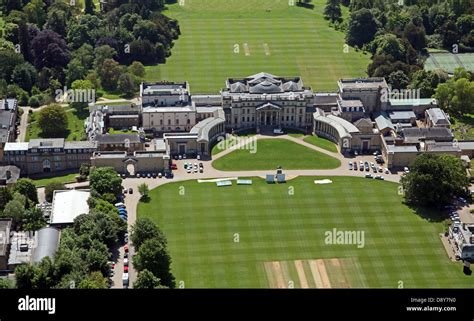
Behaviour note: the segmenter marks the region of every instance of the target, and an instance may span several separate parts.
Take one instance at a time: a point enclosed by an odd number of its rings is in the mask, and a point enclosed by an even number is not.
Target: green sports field
[[[348,52],[344,53],[344,34],[331,28],[322,15],[326,0],[312,0],[316,7],[312,10],[290,5],[288,0],[182,0],[184,6],[177,3],[168,6],[164,13],[169,16],[178,19],[182,33],[172,49],[172,54],[164,65],[147,67],[146,79],[150,81],[163,80],[189,80],[192,93],[216,93],[225,86],[225,79],[232,77],[245,77],[263,71],[282,76],[302,76],[304,83],[317,91],[328,91],[337,89],[336,81],[342,77],[366,76],[367,66],[370,60],[368,56],[349,48]]]
[[[333,169],[339,167],[341,164],[339,160],[335,158],[285,139],[257,139],[255,149],[237,149],[226,155],[214,161],[212,165],[215,169],[226,171],[261,170],[271,170],[276,169],[279,165],[286,169]]]
[[[161,227],[167,236],[172,262],[172,270],[178,282],[183,280],[186,288],[240,288],[301,286],[316,287],[326,275],[330,287],[379,287],[396,288],[401,285],[406,288],[421,287],[472,287],[472,278],[462,274],[462,264],[452,262],[448,259],[438,235],[443,229],[442,224],[428,222],[403,205],[395,183],[352,177],[331,177],[333,184],[317,185],[313,183],[314,177],[301,177],[280,185],[270,185],[255,177],[251,186],[235,185],[228,187],[218,187],[213,183],[198,183],[194,180],[167,184],[150,192],[150,203],[140,203],[138,210],[139,217],[149,217]],[[334,230],[364,231],[365,247],[359,248],[355,245],[329,245],[325,243],[325,232]]]

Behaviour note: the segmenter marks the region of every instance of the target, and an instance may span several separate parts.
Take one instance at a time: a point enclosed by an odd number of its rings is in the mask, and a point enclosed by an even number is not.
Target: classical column
[[[267,113],[266,112],[262,113],[264,114],[264,124],[266,127],[267,123]]]

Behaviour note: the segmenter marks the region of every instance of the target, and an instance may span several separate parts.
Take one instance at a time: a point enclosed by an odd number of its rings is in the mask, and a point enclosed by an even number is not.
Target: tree
[[[106,59],[101,67],[99,71],[99,75],[103,88],[107,90],[116,90],[119,76],[121,72],[121,68],[118,62],[112,59]]]
[[[135,248],[138,250],[145,241],[152,239],[158,240],[165,246],[167,245],[167,241],[165,236],[162,232],[150,219],[146,218],[138,218],[135,223],[131,228],[130,238]]]
[[[26,210],[23,216],[22,229],[28,231],[35,231],[40,229],[46,226],[46,221],[43,214],[42,210],[38,208],[34,207],[31,208],[27,210]]]
[[[145,269],[139,273],[137,278],[133,285],[134,289],[151,289],[166,288],[160,284],[160,279],[154,276],[152,272],[151,272],[146,269]]]
[[[427,71],[423,70],[419,70],[412,75],[412,79],[408,87],[410,89],[420,89],[420,97],[431,97],[433,96],[438,85],[447,81],[448,79],[448,74],[441,70]]]
[[[409,83],[409,79],[407,75],[401,70],[391,72],[388,78],[388,82],[392,87],[394,89],[405,89]]]
[[[47,15],[46,14],[45,5],[43,1],[41,0],[31,0],[28,4],[27,3],[23,9],[23,10],[26,14],[28,19],[28,22],[35,24],[39,27],[42,27],[46,20]]]
[[[0,278],[0,289],[11,289],[15,288],[14,281],[7,278]]]
[[[12,193],[10,188],[6,187],[4,188],[0,188],[0,211],[3,211],[7,203],[13,198]]]
[[[94,51],[95,57],[94,63],[94,67],[98,72],[101,69],[106,59],[113,59],[117,57],[117,52],[115,49],[108,45],[101,45],[103,46],[96,47]]]
[[[33,289],[34,280],[35,274],[35,269],[32,265],[28,264],[22,264],[15,268],[15,276],[17,288],[21,290],[29,290]]]
[[[11,77],[13,83],[17,84],[23,89],[27,91],[31,90],[36,81],[37,72],[33,65],[32,66],[29,62],[25,62],[25,63],[15,66]]]
[[[455,70],[454,78],[453,77],[444,83],[439,84],[435,91],[435,97],[438,101],[440,107],[451,112],[461,115],[474,112],[474,82],[470,80],[469,75],[465,70],[459,68]]]
[[[81,112],[88,109],[89,103],[95,102],[95,89],[92,83],[88,80],[75,80],[71,86],[74,91],[76,97],[75,97],[74,101],[70,103],[70,106]]]
[[[406,26],[404,30],[404,36],[416,50],[420,51],[426,47],[426,35],[425,30],[423,26],[416,26],[413,22],[409,22]]]
[[[70,52],[64,39],[60,35],[53,31],[45,29],[47,30],[40,31],[32,41],[31,45],[34,58],[34,64],[39,69],[46,67],[52,68],[57,67],[65,67],[68,63],[70,59]]]
[[[124,73],[119,77],[118,82],[118,90],[122,93],[127,97],[133,97],[136,88],[134,79],[133,78],[129,73]]]
[[[89,176],[90,186],[93,191],[99,195],[107,193],[111,193],[118,197],[122,192],[122,180],[114,169],[110,167],[102,167],[98,168],[94,168],[91,172]]]
[[[133,75],[137,77],[142,78],[145,76],[145,68],[143,64],[137,61],[135,61],[128,67],[128,71]]]
[[[325,19],[329,20],[334,23],[335,22],[342,22],[342,14],[340,6],[339,0],[327,0],[326,5],[324,12]]]
[[[13,188],[13,192],[16,193],[23,195],[29,199],[33,204],[37,204],[38,202],[38,198],[36,186],[32,180],[27,178],[20,178],[15,184]]]
[[[107,279],[101,273],[97,271],[93,272],[79,283],[77,288],[82,289],[105,289],[109,288]]]
[[[372,13],[369,9],[365,8],[358,10],[351,13],[346,36],[346,40],[349,45],[354,46],[362,47],[363,45],[372,41],[377,30],[377,23]]]
[[[89,175],[91,166],[87,163],[83,163],[80,165],[79,174],[83,179],[84,180],[86,180]]]
[[[161,284],[170,288],[175,288],[175,279],[170,270],[171,259],[166,248],[159,239],[151,239],[146,241],[141,245],[140,249],[133,258],[133,266],[140,272],[146,269],[150,271],[153,275],[161,280]]]
[[[88,71],[81,61],[78,59],[72,59],[69,63],[66,70],[65,69],[66,79],[66,83],[69,87],[74,81],[78,80],[83,79],[87,76]]]
[[[403,175],[401,179],[406,201],[410,204],[425,206],[437,206],[449,204],[454,196],[466,195],[468,189],[469,183],[462,161],[457,157],[450,155],[440,155],[424,153],[418,156],[411,165],[409,173]]]
[[[377,36],[372,43],[372,53],[379,55],[389,55],[397,60],[403,60],[405,57],[406,51],[400,39],[396,36],[392,34],[382,34],[384,35]]]
[[[85,8],[84,13],[86,14],[93,15],[95,12],[95,5],[93,0],[85,0]]]
[[[48,184],[47,184],[45,188],[45,197],[46,201],[51,202],[52,202],[53,196],[55,190],[65,190],[66,188],[66,187],[63,183],[59,182],[52,182]]]
[[[3,217],[12,218],[15,224],[20,224],[22,221],[24,217],[26,211],[25,209],[25,205],[24,201],[22,202],[21,198],[17,198],[13,197],[15,198],[13,199],[7,203],[3,212]],[[14,195],[21,196],[23,195],[17,194]]]
[[[68,122],[66,113],[63,107],[57,104],[52,104],[42,109],[38,114],[38,125],[42,132],[42,137],[51,138],[64,137],[67,130]]]
[[[0,51],[0,79],[11,79],[11,76],[16,66],[21,64],[25,61],[22,55],[12,50],[7,49],[3,49],[1,50]]]

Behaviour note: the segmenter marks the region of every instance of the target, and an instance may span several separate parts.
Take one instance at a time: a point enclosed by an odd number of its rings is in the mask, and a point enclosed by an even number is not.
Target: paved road
[[[217,170],[212,167],[211,162],[224,156],[242,145],[237,144],[233,149],[222,151],[220,154],[214,155],[212,160],[203,161],[205,160],[198,161],[194,159],[190,159],[174,161],[178,168],[174,173],[174,179],[158,178],[127,178],[123,180],[123,187],[127,189],[132,188],[134,192],[133,194],[126,194],[125,203],[128,214],[128,223],[129,229],[135,223],[137,215],[137,208],[140,198],[138,191],[138,186],[143,183],[146,183],[150,189],[169,183],[193,179],[204,179],[234,177],[263,177],[272,171],[267,170],[259,171],[234,171],[230,172]],[[342,161],[339,168],[328,170],[283,170],[289,179],[299,176],[321,176],[325,177],[334,176],[351,176],[364,177],[367,172],[363,171],[355,171],[349,170],[347,164],[350,160],[355,161],[373,161],[373,157],[369,155],[360,156],[352,158],[347,158],[343,155],[339,153],[334,153],[305,142],[301,138],[297,138],[285,135],[274,137],[256,135],[257,140],[262,138],[269,139],[279,138],[289,140],[334,157]],[[123,247],[119,248],[121,258],[117,261],[115,273],[112,288],[122,288],[123,258]],[[187,174],[184,168],[184,162],[202,162],[204,165],[204,172]],[[130,287],[133,287],[133,283],[136,279],[137,274],[130,262],[129,271]],[[394,174],[384,175],[385,180],[398,183],[400,178],[399,172]],[[134,249],[131,245],[129,257],[130,261],[134,253]]]

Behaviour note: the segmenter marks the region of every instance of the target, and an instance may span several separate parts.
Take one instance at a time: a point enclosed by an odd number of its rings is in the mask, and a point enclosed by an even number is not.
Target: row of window
[[[95,150],[96,149],[67,149],[65,154],[77,154],[88,153],[92,154]],[[38,153],[38,149],[32,149],[28,151],[21,150],[23,151],[7,151],[6,150],[5,155],[25,155],[29,153]],[[53,149],[42,149],[41,152],[46,153],[51,153]],[[56,153],[61,153],[65,151],[62,149],[54,149],[55,154]]]
[[[180,125],[179,119],[176,119],[175,121],[175,125]],[[161,119],[160,118],[159,125],[163,125],[163,120]],[[171,119],[168,119],[168,124],[166,125],[171,125]],[[154,121],[151,121],[151,126],[155,126]],[[187,119],[187,123],[189,126],[190,122],[190,119]]]

